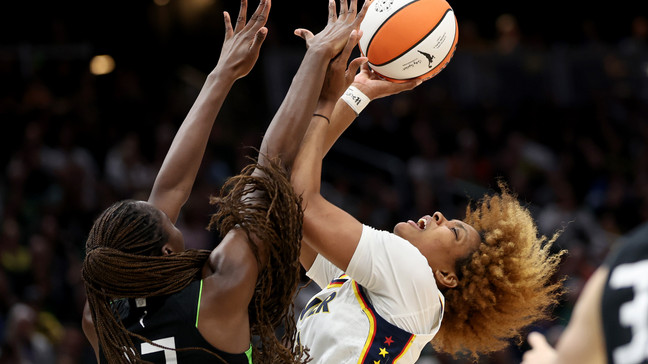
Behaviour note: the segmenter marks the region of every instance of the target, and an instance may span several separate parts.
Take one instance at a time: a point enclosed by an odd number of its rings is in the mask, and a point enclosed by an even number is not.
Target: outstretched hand
[[[416,79],[401,83],[397,83],[386,80],[382,78],[371,69],[367,63],[362,65],[360,72],[356,75],[352,85],[356,87],[372,100],[392,95],[415,88],[423,82],[421,79]]]
[[[321,92],[319,102],[329,102],[335,105],[336,101],[353,81],[357,72],[361,65],[367,61],[367,57],[358,57],[351,61],[347,69],[347,62],[352,52],[362,35],[362,31],[353,30],[350,35],[344,48],[341,53],[330,62]]]
[[[531,332],[528,337],[528,342],[532,349],[524,353],[522,364],[534,364],[553,363],[557,356],[556,351],[547,341],[543,335],[537,332]]]
[[[239,14],[234,28],[232,25],[231,18],[228,12],[224,12],[225,32],[225,38],[218,63],[215,69],[223,69],[227,74],[235,79],[241,78],[248,74],[256,62],[258,58],[261,46],[266,37],[268,29],[265,26],[271,6],[271,0],[260,0],[258,7],[248,22],[246,18],[247,8],[247,0],[241,0]]]
[[[340,10],[338,15],[336,8],[336,0],[329,0],[329,5],[328,21],[326,26],[322,31],[315,35],[311,31],[301,28],[295,30],[294,34],[304,39],[309,50],[323,51],[332,59],[342,51],[347,43],[350,34],[352,30],[358,30],[367,12],[368,7],[372,2],[372,0],[365,0],[363,7],[357,13],[357,0],[351,0],[347,6],[347,0],[340,0]]]

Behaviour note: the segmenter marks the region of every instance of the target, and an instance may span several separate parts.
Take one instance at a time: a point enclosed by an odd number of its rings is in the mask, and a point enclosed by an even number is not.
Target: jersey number
[[[176,351],[172,350],[164,349],[150,344],[145,342],[141,344],[141,355],[143,355],[161,351],[163,351],[165,356],[165,362],[168,364],[176,364],[177,360]],[[168,337],[157,340],[151,341],[154,343],[165,347],[171,349],[175,349],[175,342],[174,337]]]
[[[628,287],[632,287],[634,291],[634,297],[631,301],[621,304],[619,311],[619,315],[620,325],[631,328],[632,338],[629,343],[614,349],[613,356],[616,363],[639,363],[648,358],[648,278],[648,260],[634,263],[620,265],[614,269],[609,281],[610,288],[617,289]]]

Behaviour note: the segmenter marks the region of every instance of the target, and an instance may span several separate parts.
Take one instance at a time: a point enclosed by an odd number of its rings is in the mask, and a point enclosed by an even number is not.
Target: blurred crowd
[[[485,38],[471,21],[460,22],[460,45],[448,68],[411,92],[372,102],[325,159],[323,193],[366,224],[391,231],[395,223],[440,211],[451,217],[461,217],[467,203],[497,189],[497,181],[504,180],[535,215],[540,233],[549,236],[562,229],[557,245],[570,251],[560,270],[568,291],[547,321],[534,326],[555,341],[563,328],[585,281],[621,236],[648,221],[648,20],[638,15],[620,39],[602,40],[595,24],[584,22],[578,41],[560,42],[525,36],[513,15],[502,15],[495,21],[493,35]],[[217,60],[219,40],[200,62],[156,63],[135,60],[119,63],[114,72],[97,77],[88,71],[88,60],[95,50],[87,43],[68,43],[53,36],[52,44],[0,46],[0,118],[2,122],[0,168],[0,363],[92,363],[95,358],[79,326],[86,294],[80,277],[85,239],[95,216],[112,202],[125,198],[145,199],[176,130],[196,96],[206,74]],[[281,100],[303,55],[303,49],[270,36],[254,71],[234,86],[217,121],[194,191],[178,222],[189,248],[212,249],[220,239],[205,229],[211,210],[207,198],[244,165]],[[518,363],[526,345],[523,337],[507,349],[479,361],[483,363]],[[436,354],[429,347],[420,360],[422,364],[471,362]],[[302,305],[306,293],[297,298],[297,306]]]

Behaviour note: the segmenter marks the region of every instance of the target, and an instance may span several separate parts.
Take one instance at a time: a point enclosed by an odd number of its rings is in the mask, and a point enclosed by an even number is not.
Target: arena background
[[[458,49],[453,60],[443,72],[414,91],[371,103],[327,157],[324,168],[324,194],[366,223],[389,231],[395,223],[439,210],[448,216],[460,216],[467,201],[493,189],[501,176],[531,209],[544,235],[565,227],[559,246],[571,250],[560,271],[570,291],[553,311],[554,319],[534,325],[554,342],[567,320],[585,281],[619,238],[648,221],[648,26],[646,10],[633,1],[618,1],[596,6],[589,2],[451,1],[460,25]],[[5,1],[0,4],[0,166],[0,363],[42,363],[93,363],[93,355],[79,327],[85,296],[79,273],[85,239],[94,217],[109,204],[121,198],[145,198],[176,129],[190,107],[207,73],[215,66],[223,39],[222,10],[237,16],[238,0],[138,0],[134,1]],[[268,24],[269,34],[253,72],[234,86],[217,120],[197,183],[179,222],[189,248],[213,248],[219,239],[204,229],[211,211],[206,199],[219,188],[225,178],[236,173],[261,140],[264,129],[283,98],[304,52],[303,43],[291,33],[298,26],[320,31],[326,19],[326,0],[285,1],[274,0]],[[523,339],[479,363],[518,363],[527,346]],[[116,66],[106,75],[91,74],[89,66],[93,56],[110,54]],[[465,363],[433,352],[429,347],[419,363]]]

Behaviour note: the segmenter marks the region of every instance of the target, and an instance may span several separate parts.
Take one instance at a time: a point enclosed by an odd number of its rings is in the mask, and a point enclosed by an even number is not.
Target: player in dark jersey
[[[542,335],[536,332],[529,334],[529,342],[532,348],[524,354],[523,364],[557,363],[584,364],[608,363],[613,364],[648,364],[648,224],[645,224],[620,241],[616,247],[606,260],[590,278],[576,304],[573,314],[567,327],[558,342],[555,349],[550,346]]]
[[[270,124],[261,144],[258,160],[226,182],[219,197],[210,200],[219,207],[208,225],[224,237],[213,251],[185,250],[182,234],[174,225],[182,206],[188,199],[216,116],[228,91],[235,80],[246,75],[255,63],[267,31],[265,25],[270,7],[270,0],[262,0],[248,23],[246,19],[247,1],[243,0],[236,25],[232,27],[229,15],[225,13],[226,35],[218,64],[209,75],[197,99],[175,137],[154,184],[148,201],[122,200],[107,208],[96,220],[88,236],[82,272],[88,299],[83,319],[83,328],[100,361],[112,363],[167,362],[190,363],[208,362],[247,363],[285,363],[302,361],[295,352],[295,332],[292,302],[299,280],[299,248],[301,241],[302,212],[298,197],[291,188],[285,169],[291,165],[307,125],[294,121],[309,119],[322,87],[329,62],[350,42],[357,42],[357,34],[351,31],[358,28],[366,8],[351,19],[347,17],[338,21],[334,6],[329,7],[329,21],[323,31],[313,37],[286,97]],[[286,332],[280,340],[274,330],[280,326]],[[251,346],[252,336],[258,337],[260,342]]]

